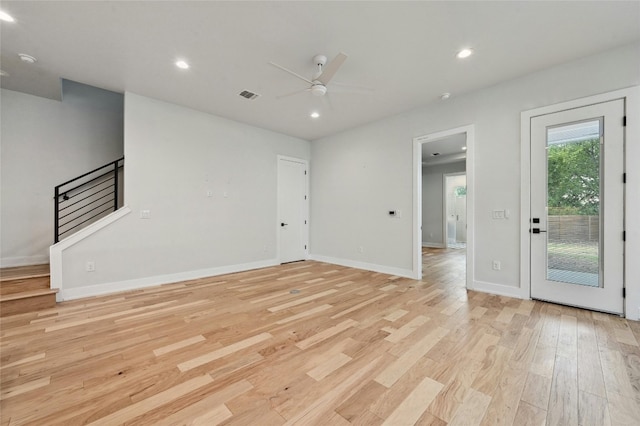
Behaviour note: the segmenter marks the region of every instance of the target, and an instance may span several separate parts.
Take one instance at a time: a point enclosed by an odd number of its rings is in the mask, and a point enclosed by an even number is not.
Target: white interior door
[[[279,157],[278,162],[278,223],[279,245],[278,250],[281,263],[291,262],[305,259],[307,250],[307,224],[308,220],[307,215],[308,208],[307,191],[307,162],[303,160]]]
[[[606,102],[531,118],[531,294],[533,298],[601,311],[621,314],[623,310],[623,279],[624,245],[623,241],[624,205],[623,171],[624,167],[624,100]]]

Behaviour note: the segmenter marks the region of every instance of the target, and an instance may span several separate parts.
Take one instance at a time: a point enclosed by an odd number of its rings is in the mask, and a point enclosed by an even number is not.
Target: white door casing
[[[413,205],[413,274],[413,278],[422,280],[422,243],[421,232],[422,210],[422,144],[462,133],[466,134],[466,167],[467,185],[466,208],[466,238],[467,242],[466,249],[466,288],[472,290],[477,288],[474,279],[474,228],[475,224],[474,217],[475,212],[474,199],[474,186],[475,172],[474,167],[475,145],[475,126],[471,124],[464,126],[413,138],[413,174],[414,178]]]
[[[540,221],[529,225],[532,230],[537,229],[540,233],[529,233],[530,251],[530,278],[532,298],[544,300],[601,311],[622,314],[624,310],[622,293],[624,284],[624,243],[622,237],[624,226],[624,187],[622,181],[624,169],[624,128],[622,122],[625,107],[623,99],[609,101],[531,117],[530,128],[530,220]],[[549,232],[547,197],[547,154],[552,143],[547,140],[555,129],[570,131],[574,127],[586,127],[593,123],[600,135],[600,206],[599,247],[594,250],[598,259],[592,261],[598,263],[598,273],[585,273],[578,267],[568,266],[556,267],[553,260],[568,254],[552,254],[558,244],[551,240]],[[560,243],[563,251],[572,244]],[[577,259],[584,257],[583,253],[571,255]]]
[[[308,251],[308,204],[309,200],[308,193],[308,161],[290,157],[278,156],[278,173],[277,182],[278,198],[277,206],[278,211],[277,216],[278,256],[279,263],[286,263],[306,259]]]

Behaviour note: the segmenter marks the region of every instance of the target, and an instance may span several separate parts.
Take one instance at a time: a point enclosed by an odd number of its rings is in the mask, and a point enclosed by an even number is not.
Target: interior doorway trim
[[[421,239],[422,201],[422,144],[458,134],[466,133],[466,153],[467,195],[467,239],[466,262],[466,288],[472,290],[473,286],[474,256],[474,205],[474,179],[475,125],[468,125],[443,131],[420,136],[413,139],[414,150],[413,157],[414,188],[413,199],[413,267],[412,271],[413,277],[418,280],[422,279],[422,244]]]
[[[640,173],[637,173],[637,162],[640,157],[640,144],[636,143],[640,138],[640,121],[636,119],[640,116],[640,86],[632,87],[521,112],[521,191],[520,214],[520,289],[522,298],[531,298],[531,280],[530,259],[531,254],[529,228],[531,201],[531,120],[535,117],[624,98],[625,104],[625,114],[628,118],[625,130],[625,169],[627,176],[625,188],[625,218],[640,217],[640,197],[638,197],[640,186]],[[640,263],[627,260],[640,257],[640,225],[639,221],[627,220],[625,224],[626,237],[624,274],[627,278],[640,276]],[[626,319],[640,320],[640,280],[626,280],[626,298],[624,302]]]

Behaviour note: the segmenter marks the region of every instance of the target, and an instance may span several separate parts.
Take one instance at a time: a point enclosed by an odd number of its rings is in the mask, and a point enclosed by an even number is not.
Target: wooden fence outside
[[[549,241],[556,242],[595,242],[599,241],[600,226],[599,221],[599,216],[570,215],[564,216],[549,216],[547,229]]]

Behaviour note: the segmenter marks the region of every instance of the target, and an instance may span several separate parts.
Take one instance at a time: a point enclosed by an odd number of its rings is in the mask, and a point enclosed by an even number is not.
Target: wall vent
[[[250,100],[252,100],[256,99],[259,95],[255,93],[248,91],[245,90],[238,94],[240,95],[240,96]]]

